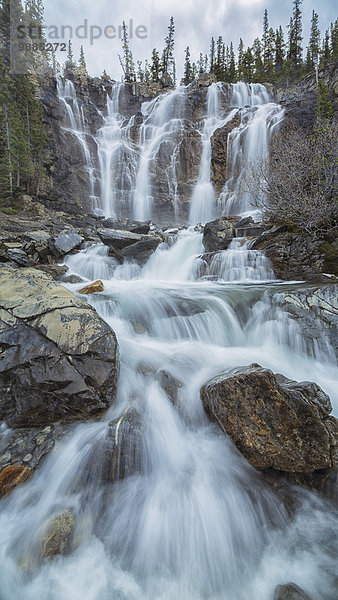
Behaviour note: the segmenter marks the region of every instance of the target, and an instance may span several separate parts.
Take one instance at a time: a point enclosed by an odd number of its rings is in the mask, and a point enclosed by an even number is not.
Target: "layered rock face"
[[[33,269],[17,270],[3,267],[0,271],[0,340],[2,352],[0,366],[0,387],[1,391],[0,410],[0,419],[15,427],[44,425],[58,421],[70,421],[92,417],[103,412],[114,401],[118,368],[118,348],[115,334],[87,303],[56,283],[47,275]]]

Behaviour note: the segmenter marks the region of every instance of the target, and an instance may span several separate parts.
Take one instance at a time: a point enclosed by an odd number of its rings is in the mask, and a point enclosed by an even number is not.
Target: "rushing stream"
[[[202,234],[191,227],[172,236],[172,243],[161,244],[142,269],[134,263],[118,264],[99,243],[65,259],[70,271],[89,281],[101,278],[104,283],[104,292],[87,297],[89,301],[116,332],[120,347],[121,363],[117,399],[101,421],[72,426],[32,480],[1,501],[0,526],[0,600],[239,600],[272,600],[276,585],[294,581],[315,599],[331,600],[335,599],[335,516],[330,507],[314,493],[297,490],[298,510],[291,518],[278,498],[219,428],[209,422],[201,406],[199,389],[209,378],[229,368],[255,362],[296,380],[316,380],[335,402],[337,371],[330,342],[319,332],[305,338],[301,325],[271,299],[285,290],[288,284],[276,281],[270,263],[244,239],[235,239],[228,250],[215,256],[211,264],[203,265]],[[99,452],[107,433],[108,423],[123,416],[132,410],[143,426],[136,473],[108,485],[102,483],[103,455]],[[38,558],[44,524],[56,513],[71,509],[75,519],[75,548],[70,555],[41,563]],[[152,153],[158,135],[170,135],[160,114],[152,120],[153,106],[144,107],[143,156],[136,179],[144,172],[135,197],[135,214],[143,218],[151,214],[152,195],[147,186],[147,163],[144,152]],[[204,159],[194,196],[198,212],[201,191],[211,185],[203,171],[208,160],[208,143],[219,109],[209,98],[212,115],[204,126]],[[110,132],[101,133],[101,170],[106,168],[109,135],[119,145],[117,120],[112,114],[107,121]],[[161,386],[159,374],[164,370],[179,383],[175,405]],[[103,211],[111,211],[110,179],[102,188]],[[263,99],[261,87],[256,98],[247,99],[252,106]],[[182,102],[182,90],[177,91],[175,102]],[[81,284],[67,284],[75,293]],[[240,106],[244,91],[238,88]]]

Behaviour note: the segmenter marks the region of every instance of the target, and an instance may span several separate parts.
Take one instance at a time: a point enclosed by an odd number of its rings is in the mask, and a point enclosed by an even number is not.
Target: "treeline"
[[[212,74],[216,81],[234,82],[242,80],[248,82],[275,82],[285,78],[292,81],[314,70],[317,63],[319,68],[338,57],[338,19],[321,35],[318,15],[313,9],[312,13],[310,35],[305,54],[303,47],[301,0],[294,0],[292,14],[285,34],[281,25],[276,29],[270,28],[268,10],[264,11],[261,38],[256,38],[251,46],[245,48],[241,38],[235,52],[234,43],[226,44],[221,34],[218,38],[211,38],[209,54],[200,53],[197,61],[192,61],[189,45],[185,50],[184,73],[181,84],[188,85],[204,74]],[[173,86],[176,82],[176,69],[174,55],[174,38],[175,26],[173,17],[171,17],[164,49],[161,54],[154,47],[151,60],[144,63],[138,61],[136,66],[130,49],[126,26],[123,23],[123,55],[121,59],[124,81],[129,82],[158,82],[165,77],[169,77]]]
[[[13,18],[14,11],[17,22],[41,22],[43,9],[41,0],[28,0],[23,10],[20,0],[0,0],[0,40],[1,44],[0,59],[0,194],[1,202],[14,198],[21,193],[26,193],[38,196],[45,170],[43,166],[47,137],[41,102],[37,96],[37,88],[36,79],[33,72],[18,75],[10,71],[10,9]]]

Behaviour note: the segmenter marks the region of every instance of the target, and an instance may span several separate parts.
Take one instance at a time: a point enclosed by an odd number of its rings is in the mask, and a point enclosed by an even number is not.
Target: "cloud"
[[[285,29],[292,13],[292,0],[282,2],[275,0],[117,0],[102,0],[98,3],[91,0],[82,0],[72,4],[67,0],[45,0],[45,19],[47,25],[54,24],[60,27],[63,23],[73,25],[74,29],[86,19],[90,25],[104,28],[109,25],[117,27],[125,20],[133,19],[134,29],[140,24],[147,28],[147,38],[139,39],[134,35],[130,42],[135,60],[149,60],[154,47],[162,51],[170,17],[174,17],[176,29],[175,38],[177,68],[179,79],[182,75],[185,48],[189,45],[193,61],[197,60],[200,52],[208,53],[211,36],[217,38],[220,34],[228,45],[232,41],[236,50],[238,46],[239,38],[242,37],[245,45],[251,45],[255,37],[261,36],[264,8],[268,9],[270,25],[275,28],[281,24]],[[109,39],[103,35],[94,41],[74,39],[73,44],[74,57],[78,56],[83,43],[89,72],[93,75],[101,75],[104,69],[115,79],[120,79],[121,73],[118,56],[121,51],[121,43],[119,39]],[[303,0],[302,9],[303,15],[304,49],[307,44],[311,19],[312,7],[319,13],[322,33],[336,17],[335,0]],[[65,53],[59,53],[59,59],[65,58]]]

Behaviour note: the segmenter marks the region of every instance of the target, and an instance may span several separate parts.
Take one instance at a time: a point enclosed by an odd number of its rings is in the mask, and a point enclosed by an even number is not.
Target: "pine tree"
[[[200,53],[198,63],[198,74],[200,75],[204,73],[205,71],[205,65],[204,58],[202,53]]]
[[[269,59],[269,28],[268,13],[267,9],[265,9],[263,19],[263,33],[262,37],[263,55],[263,62],[265,68]]]
[[[285,45],[283,31],[281,26],[276,30],[275,35],[275,71],[277,72],[281,72],[283,65],[285,57]]]
[[[141,83],[144,81],[145,77],[144,72],[142,66],[142,62],[143,61],[139,60],[137,62],[137,80],[140,84]]]
[[[225,47],[223,41],[222,36],[219,36],[216,43],[216,55],[214,71],[216,76],[217,81],[221,81],[225,79]]]
[[[332,119],[334,115],[333,105],[331,101],[329,92],[328,88],[320,78],[318,83],[317,98],[317,117],[319,121],[326,119]]]
[[[311,25],[309,44],[308,48],[310,56],[310,61],[309,70],[314,67],[318,57],[320,50],[320,33],[318,25],[318,14],[313,10],[312,14]],[[307,60],[308,63],[308,57]]]
[[[241,80],[244,78],[244,69],[243,65],[244,55],[244,44],[242,38],[240,38],[238,50],[238,58],[237,69],[238,79]]]
[[[254,60],[251,49],[249,46],[243,56],[243,71],[244,81],[251,83],[253,79],[254,65]]]
[[[210,73],[213,73],[215,69],[215,42],[213,37],[212,37],[210,45],[210,57],[209,61],[210,67]]]
[[[161,63],[159,54],[155,48],[154,48],[152,52],[152,62],[150,68],[152,82],[158,83],[160,80]]]
[[[236,81],[236,70],[235,55],[233,47],[233,43],[231,41],[230,48],[230,56],[229,60],[228,77],[229,82],[231,83]]]
[[[254,62],[254,80],[258,82],[262,82],[264,75],[264,70],[262,58],[262,47],[261,42],[259,38],[255,38],[252,49],[253,56]]]
[[[174,40],[175,26],[173,17],[171,17],[170,22],[168,28],[168,34],[165,40],[165,47],[163,51],[162,58],[161,70],[163,75],[168,74],[171,78],[175,84],[175,74],[176,70],[174,56],[174,47],[175,43]]]
[[[301,66],[302,62],[302,27],[301,12],[300,7],[303,0],[293,0],[293,15],[290,20],[289,31],[289,44],[288,57],[293,67],[297,69]]]
[[[123,55],[122,66],[124,75],[124,79],[127,83],[131,83],[136,80],[135,69],[132,53],[129,47],[129,39],[126,25],[124,20],[122,23],[122,45]]]
[[[323,41],[322,45],[321,58],[321,64],[325,64],[329,62],[331,57],[330,44],[329,30],[326,30]]]
[[[193,71],[191,61],[190,50],[188,46],[185,51],[184,75],[182,82],[183,85],[189,85],[193,80]]]
[[[334,23],[331,23],[330,30],[330,47],[332,60],[336,60],[338,57],[338,19],[336,19]]]
[[[87,68],[85,58],[83,46],[82,44],[80,50],[79,64],[81,71],[83,75],[88,76]]]

